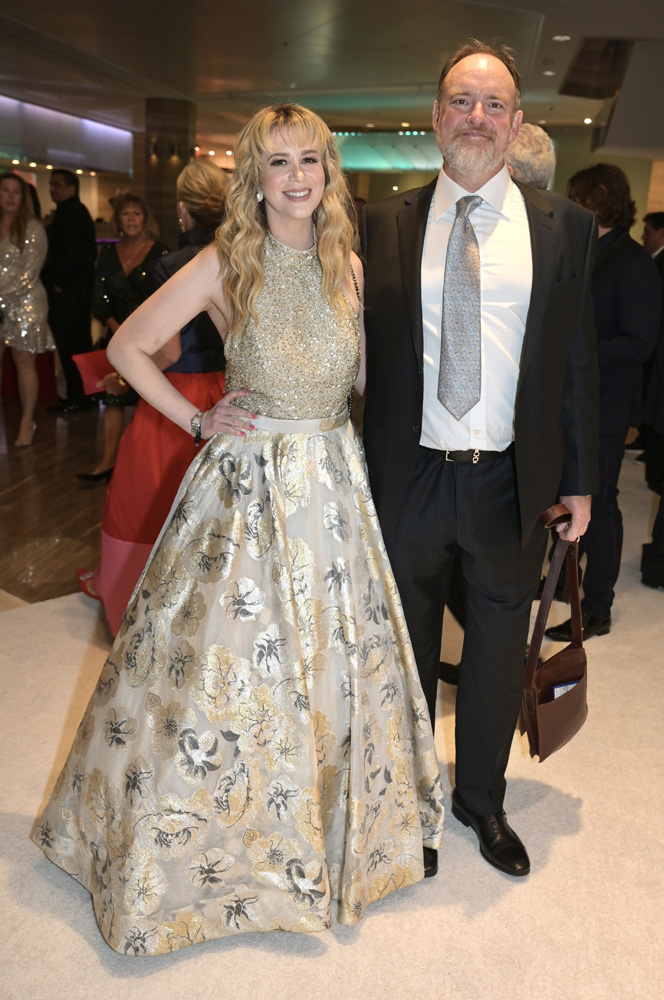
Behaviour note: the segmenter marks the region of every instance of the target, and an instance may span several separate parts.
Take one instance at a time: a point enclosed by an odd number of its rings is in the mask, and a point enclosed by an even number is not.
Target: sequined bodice
[[[315,246],[303,252],[289,248],[267,235],[264,246],[264,285],[257,299],[257,322],[250,318],[244,327],[230,334],[225,345],[227,364],[226,389],[249,389],[249,396],[239,399],[242,406],[269,417],[285,419],[306,419],[330,417],[344,410],[359,367],[359,334],[357,318],[350,309],[342,316],[324,299],[321,287],[322,271]]]
[[[20,249],[9,236],[0,242],[0,313],[2,320],[0,327],[0,340],[18,350],[38,353],[55,348],[47,321],[48,306],[46,293],[39,276],[47,253],[47,238],[43,225],[31,218],[27,223],[24,239]]]

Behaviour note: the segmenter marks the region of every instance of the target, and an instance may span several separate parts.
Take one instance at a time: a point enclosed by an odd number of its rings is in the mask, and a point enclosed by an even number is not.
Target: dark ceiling
[[[611,101],[558,92],[590,39],[645,39],[664,43],[664,2],[655,0],[513,0],[508,4],[485,0],[398,0],[190,0],[112,0],[102,3],[91,0],[0,0],[0,93],[140,132],[144,127],[145,97],[184,97],[197,105],[198,139],[202,145],[224,149],[255,107],[274,100],[296,100],[320,112],[333,128],[390,130],[406,121],[414,128],[430,128],[431,106],[441,65],[455,46],[469,36],[501,39],[515,48],[524,83],[523,106],[527,120],[555,125],[580,125],[587,116],[597,124],[607,117]]]

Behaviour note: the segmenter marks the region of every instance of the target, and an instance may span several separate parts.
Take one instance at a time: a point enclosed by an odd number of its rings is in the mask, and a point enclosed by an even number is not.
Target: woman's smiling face
[[[299,145],[302,140],[292,133],[274,130],[271,135],[273,147],[264,157],[259,177],[260,185],[264,195],[268,224],[275,217],[293,221],[309,218],[320,204],[326,183],[325,174],[320,153],[312,147]]]

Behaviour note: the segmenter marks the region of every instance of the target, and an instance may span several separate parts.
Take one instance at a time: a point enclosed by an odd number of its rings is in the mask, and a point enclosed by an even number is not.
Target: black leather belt
[[[484,451],[480,450],[446,451],[445,456],[446,461],[462,464],[476,464],[493,460],[506,456],[512,452],[513,445],[511,445],[503,451]]]

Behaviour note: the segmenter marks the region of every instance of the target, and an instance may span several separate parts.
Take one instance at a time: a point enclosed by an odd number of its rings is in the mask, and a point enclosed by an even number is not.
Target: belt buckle
[[[453,464],[454,460],[453,459],[449,457],[450,453],[449,450],[446,450],[445,455],[445,461]]]
[[[477,464],[479,461],[480,455],[480,451],[476,449],[473,453],[472,464]]]

